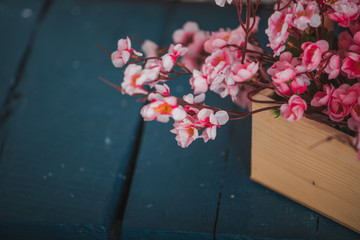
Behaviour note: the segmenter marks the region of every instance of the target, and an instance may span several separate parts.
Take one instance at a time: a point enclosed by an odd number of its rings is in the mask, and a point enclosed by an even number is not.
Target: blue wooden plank
[[[235,123],[231,145],[231,149],[224,178],[224,185],[222,191],[222,196],[219,216],[217,226],[217,239],[240,239],[244,238],[255,239],[315,239],[317,214],[316,213],[257,184],[249,179],[250,174],[251,144],[251,119],[247,118]]]
[[[339,239],[348,240],[360,240],[360,234],[357,233],[327,218],[320,215],[319,217],[319,221],[317,235],[316,239],[319,240],[335,240]]]
[[[111,227],[136,140],[140,117],[139,111],[141,106],[98,80],[98,75],[119,83],[122,78],[121,70],[113,68],[108,56],[94,45],[98,43],[110,50],[116,49],[117,40],[128,35],[134,35],[140,38],[150,37],[154,39],[161,34],[162,20],[166,8],[163,3],[104,1],[73,1],[67,0],[54,2],[38,32],[22,78],[16,90],[22,97],[12,103],[13,113],[3,127],[2,133],[6,136],[0,161],[0,239],[106,239],[110,236]],[[24,229],[23,233],[17,229]]]
[[[126,209],[122,231],[122,239],[213,239],[213,228],[216,216],[216,212],[220,183],[224,161],[228,147],[229,133],[231,129],[231,123],[220,128],[216,140],[204,144],[202,140],[198,140],[186,149],[178,147],[173,135],[169,131],[172,127],[170,123],[166,125],[155,122],[146,122],[136,168]],[[229,24],[236,25],[236,10],[228,8],[222,9],[213,5],[199,4],[183,4],[179,5],[173,4],[169,10],[170,15],[165,29],[163,38],[169,43],[172,33],[175,29],[181,28],[184,23],[189,20],[198,22],[200,27],[205,30],[216,30]],[[170,83],[175,95],[182,96],[189,90],[185,83],[189,80],[185,78],[181,80]],[[231,100],[222,101],[219,96],[210,95],[206,101],[208,104],[229,109],[233,107]],[[213,20],[216,15],[217,21]]]
[[[22,0],[15,1],[11,0],[0,0],[0,31],[1,35],[0,42],[0,49],[2,61],[0,65],[0,106],[3,106],[5,99],[12,84],[14,84],[18,69],[23,57],[24,57],[25,53],[33,32],[36,27],[37,19],[40,13],[44,0],[36,0],[32,1]]]

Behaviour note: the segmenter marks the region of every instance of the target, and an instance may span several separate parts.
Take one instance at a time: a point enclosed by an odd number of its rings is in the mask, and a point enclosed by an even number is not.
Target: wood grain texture
[[[282,118],[274,119],[270,110],[253,116],[252,157],[251,178],[256,181],[297,201],[339,222],[356,231],[360,231],[360,163],[356,158],[356,152],[350,147],[335,140],[322,143],[328,136],[343,136],[344,134],[330,127],[305,118],[293,123],[289,122]],[[253,104],[254,110],[261,108],[261,104]],[[269,99],[259,94],[258,99]]]
[[[119,84],[122,77],[122,71],[113,67],[108,56],[94,44],[98,43],[110,51],[117,49],[117,39],[132,35],[142,38],[154,38],[160,34],[165,10],[163,3],[154,3],[122,1],[62,1],[54,1],[38,31],[21,81],[16,90],[20,97],[12,105],[12,114],[3,127],[6,136],[0,161],[0,239],[107,239],[110,234],[119,199],[124,184],[129,163],[133,153],[140,119],[139,111],[142,104],[129,97],[124,96],[99,80],[98,75]],[[132,19],[130,24],[124,24],[123,19]]]

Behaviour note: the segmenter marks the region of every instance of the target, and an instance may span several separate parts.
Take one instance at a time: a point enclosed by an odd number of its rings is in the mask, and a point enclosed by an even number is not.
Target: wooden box
[[[331,127],[306,118],[300,120],[296,122],[290,122],[282,117],[275,118],[270,110],[252,115],[252,150],[251,179],[316,211],[360,233],[360,162],[354,149],[336,140],[324,141],[330,136],[344,136],[345,134]],[[267,104],[252,103],[253,111],[270,105]],[[264,100],[271,100],[263,94],[258,94],[255,99]]]

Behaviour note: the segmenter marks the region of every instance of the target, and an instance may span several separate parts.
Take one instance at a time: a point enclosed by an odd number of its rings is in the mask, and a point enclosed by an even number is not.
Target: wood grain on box
[[[333,128],[306,118],[296,122],[289,122],[281,117],[275,119],[271,111],[267,111],[253,115],[252,134],[252,156],[251,179],[264,185],[356,231],[360,233],[360,162],[356,157],[356,153],[351,147],[336,140],[324,141],[330,136],[345,136],[345,134]],[[266,105],[254,103],[253,110],[261,108]],[[260,94],[256,96],[260,100],[270,100],[264,95]]]

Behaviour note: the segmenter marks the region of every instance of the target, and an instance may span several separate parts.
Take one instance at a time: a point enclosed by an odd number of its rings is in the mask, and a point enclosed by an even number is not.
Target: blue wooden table
[[[169,44],[173,30],[180,28],[187,20],[197,21],[202,29],[216,30],[222,27],[237,27],[236,12],[233,8],[219,8],[212,4],[184,3],[164,1],[26,0],[0,0],[0,51],[1,55],[0,78],[0,239],[184,239],[360,239],[360,235],[249,180],[251,118],[229,124],[219,129],[217,140],[204,144],[199,140],[186,149],[179,148],[170,132],[171,126],[153,122],[143,123],[139,113],[142,103],[121,94],[98,80],[98,75],[119,84],[122,78],[121,70],[114,69],[107,55],[94,45],[97,43],[110,50],[115,49],[117,40],[126,36],[135,36],[140,39],[150,39],[161,44]],[[205,102],[228,109],[236,108],[229,100],[221,102],[217,96],[211,94]],[[177,95],[182,96],[190,89],[183,79],[173,83],[172,87]],[[263,19],[262,30],[270,11],[262,8],[261,15]]]

